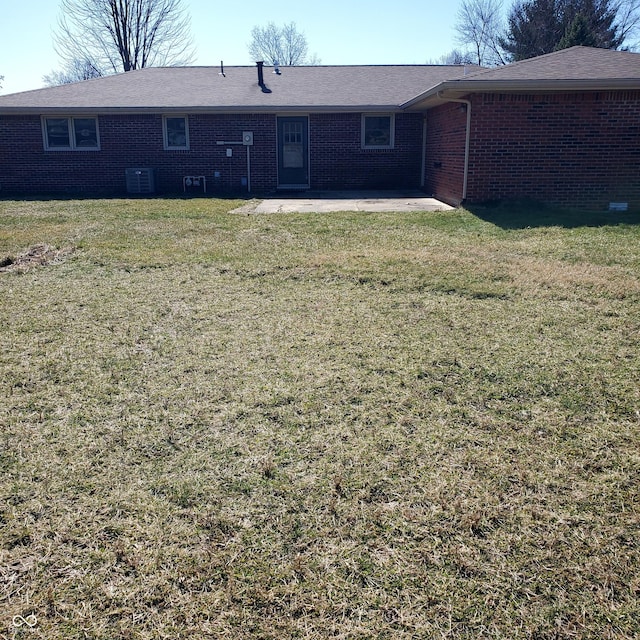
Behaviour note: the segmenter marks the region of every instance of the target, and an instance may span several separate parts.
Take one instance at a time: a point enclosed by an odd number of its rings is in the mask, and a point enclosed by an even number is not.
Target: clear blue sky
[[[315,2],[284,0],[277,2],[249,0],[234,2],[210,0],[183,0],[184,6],[191,14],[197,65],[218,65],[222,59],[226,65],[252,64],[247,49],[252,27],[265,25],[271,21],[279,25],[293,21],[306,36],[310,53],[318,55],[322,64],[420,64],[435,60],[455,47],[453,26],[460,1],[396,0],[392,2],[378,2],[370,0],[322,0]],[[41,88],[42,76],[61,67],[52,45],[52,36],[59,10],[58,0],[0,0],[0,74],[5,76],[1,94]]]

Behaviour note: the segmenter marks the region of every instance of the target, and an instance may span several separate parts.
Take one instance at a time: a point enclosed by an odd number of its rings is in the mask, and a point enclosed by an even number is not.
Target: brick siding
[[[247,166],[246,148],[241,145],[217,145],[217,141],[235,142],[241,140],[243,131],[254,131],[254,144],[250,150],[252,192],[272,192],[277,186],[276,116],[272,114],[189,114],[190,150],[164,150],[162,116],[158,114],[99,115],[100,151],[44,151],[40,116],[0,116],[0,194],[29,194],[84,193],[90,195],[113,195],[126,193],[125,168],[149,167],[155,170],[156,192],[161,193],[178,193],[183,191],[183,176],[202,175],[206,176],[208,193],[239,192],[246,190]],[[420,180],[421,134],[422,115],[417,114],[396,114],[395,148],[390,150],[362,150],[361,145],[361,114],[328,114],[310,114],[309,121],[311,189],[419,187]],[[232,158],[225,156],[228,148],[232,148]]]
[[[472,119],[467,202],[477,202],[517,198],[529,198],[562,206],[604,209],[611,202],[628,202],[631,208],[640,208],[640,92],[616,91],[545,95],[521,95],[485,94],[472,96]],[[452,103],[430,110],[428,124],[429,138],[426,183],[436,196],[452,200],[462,195],[462,166],[464,154],[464,125],[458,104]],[[442,162],[441,170],[433,167],[433,160]]]
[[[631,207],[640,208],[640,92],[619,91],[545,95],[472,94],[472,116],[467,201],[476,202],[514,198],[531,198],[560,205],[606,208],[611,201],[628,202]],[[216,145],[216,141],[239,141],[243,131],[253,131],[255,144],[251,149],[251,188],[257,194],[277,189],[276,115],[272,114],[193,114],[189,116],[190,150],[169,152],[163,149],[162,118],[161,114],[99,115],[100,151],[44,151],[40,116],[0,116],[0,194],[84,193],[109,195],[126,193],[125,168],[146,167],[154,168],[158,193],[181,193],[183,175],[206,175],[208,193],[241,192],[247,176],[246,149],[240,145]],[[309,115],[311,189],[419,188],[422,159],[422,113],[395,114],[395,149],[361,149],[361,113],[318,113]],[[458,203],[462,199],[466,114],[462,104],[449,102],[428,111],[424,190],[448,202]],[[233,148],[231,159],[226,156],[226,148]]]
[[[361,149],[361,113],[347,114],[312,114],[310,121],[311,169],[311,186],[315,189],[362,189],[419,188],[422,151],[422,124],[423,118],[421,114],[395,114],[395,141],[393,149]]]
[[[463,105],[459,103],[448,103],[428,111],[427,119],[427,136],[425,168],[425,191],[446,202],[457,205],[461,202],[463,193],[464,163],[467,115]]]

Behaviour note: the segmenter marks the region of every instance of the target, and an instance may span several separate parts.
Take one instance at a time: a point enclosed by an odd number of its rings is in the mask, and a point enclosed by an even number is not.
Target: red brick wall
[[[311,187],[315,189],[360,189],[419,188],[422,151],[422,124],[423,118],[421,114],[395,114],[395,141],[393,149],[361,149],[361,113],[347,114],[311,114],[310,121],[311,168]]]
[[[640,207],[640,92],[602,92],[562,95],[472,95],[472,131],[467,198],[469,202],[513,198],[530,198],[563,206],[605,209],[611,201],[629,202],[632,207]]]
[[[425,191],[446,202],[456,205],[462,201],[464,169],[464,155],[467,117],[464,105],[457,103],[448,103],[428,111],[427,117],[427,136],[425,170]]]
[[[162,193],[181,192],[183,175],[206,175],[208,192],[243,191],[242,179],[247,177],[246,148],[241,145],[216,145],[217,141],[241,141],[243,131],[254,131],[254,145],[251,149],[251,185],[253,193],[268,192],[277,188],[276,116],[272,114],[198,114],[189,116],[190,151],[165,151],[163,147],[162,115],[103,115],[99,117],[100,151],[44,151],[40,116],[0,116],[0,193],[53,193],[121,194],[126,192],[125,168],[150,167],[155,169],[157,192]],[[358,188],[418,187],[420,179],[421,119],[420,114],[397,114],[396,119],[395,149],[391,150],[361,150],[361,114],[311,114],[309,122],[311,187],[315,189]],[[226,156],[226,148],[232,148],[232,158]]]
[[[157,192],[182,192],[182,177],[188,175],[206,175],[208,191],[241,190],[241,179],[247,176],[246,148],[241,145],[217,145],[216,141],[241,141],[243,130],[253,131],[256,143],[251,152],[252,190],[266,190],[274,187],[273,178],[276,160],[275,141],[275,117],[271,115],[189,115],[190,150],[163,150],[162,115],[99,115],[100,151],[44,151],[40,116],[0,116],[0,192],[117,194],[126,192],[125,168],[150,167],[155,169]],[[232,158],[226,158],[226,148],[232,148]],[[221,174],[219,180],[214,177],[216,170]]]

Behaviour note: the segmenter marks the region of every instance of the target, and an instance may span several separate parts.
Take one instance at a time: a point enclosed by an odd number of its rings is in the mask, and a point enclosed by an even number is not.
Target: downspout
[[[462,99],[446,98],[442,96],[442,92],[438,90],[437,95],[441,100],[449,102],[465,104],[466,106],[467,117],[466,124],[465,149],[463,179],[463,188],[461,204],[466,200],[467,194],[469,160],[470,140],[471,112],[471,100]]]
[[[423,117],[422,147],[421,172],[421,176],[420,185],[421,189],[424,189],[425,185],[426,159],[427,133],[427,114],[424,112]]]
[[[251,194],[251,167],[250,150],[250,146],[246,144],[247,152],[247,192]]]

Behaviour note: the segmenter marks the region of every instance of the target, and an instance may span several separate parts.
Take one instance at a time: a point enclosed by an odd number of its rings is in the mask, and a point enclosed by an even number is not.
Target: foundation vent
[[[127,193],[134,194],[151,194],[155,192],[154,170],[151,168],[130,168],[125,170]]]

